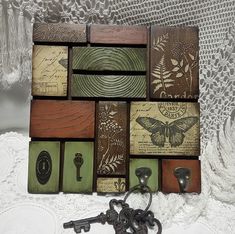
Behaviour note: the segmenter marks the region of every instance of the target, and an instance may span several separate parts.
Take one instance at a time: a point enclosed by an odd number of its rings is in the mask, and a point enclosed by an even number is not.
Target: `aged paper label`
[[[100,193],[118,193],[125,192],[126,190],[126,179],[124,178],[97,178],[97,192]]]
[[[175,102],[131,102],[130,125],[130,154],[137,155],[173,155],[196,156],[200,155],[200,130],[199,123],[200,117],[199,112],[200,112],[198,103]]]
[[[67,74],[68,52],[68,48],[64,46],[47,46],[35,45],[33,48],[33,53],[32,82],[32,96],[67,96]]]

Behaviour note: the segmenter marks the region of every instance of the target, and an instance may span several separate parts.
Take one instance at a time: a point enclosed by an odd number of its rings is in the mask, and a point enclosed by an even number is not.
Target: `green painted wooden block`
[[[130,159],[130,163],[129,178],[129,187],[131,188],[139,183],[138,177],[135,174],[135,170],[138,168],[143,167],[147,167],[151,169],[152,170],[152,174],[149,178],[148,182],[148,186],[150,187],[152,191],[157,191],[158,189],[158,179],[159,175],[158,164],[158,160],[154,159]]]
[[[92,193],[93,187],[93,164],[94,146],[93,142],[66,142],[65,145],[64,159],[63,178],[63,189],[62,187],[63,192],[70,193],[70,192],[75,193]]]
[[[105,75],[73,75],[72,84],[72,91],[71,93],[73,97],[111,97],[138,98],[146,98],[146,76],[127,76]]]
[[[38,141],[31,141],[29,145],[29,156],[28,179],[28,193],[59,193],[59,180],[60,158],[60,142]]]
[[[96,71],[146,71],[146,62],[147,52],[146,48],[132,48],[98,47],[74,47],[73,50],[73,69],[85,70]]]

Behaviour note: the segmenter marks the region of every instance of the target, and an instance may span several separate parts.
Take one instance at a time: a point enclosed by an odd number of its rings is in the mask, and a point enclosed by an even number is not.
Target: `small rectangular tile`
[[[200,118],[200,112],[199,103],[183,102],[131,102],[130,125],[130,154],[137,155],[156,155],[187,156],[187,157],[200,155],[200,126],[199,122]]]
[[[63,185],[62,190],[66,193],[92,193],[93,189],[93,174],[94,152],[94,142],[65,142],[64,160],[63,175]],[[81,166],[78,168],[79,172],[78,173],[76,163]]]
[[[59,193],[59,187],[60,153],[60,142],[38,141],[31,141],[29,145],[29,149],[28,184],[28,192],[31,193],[41,194],[46,193]]]
[[[97,193],[124,193],[126,190],[126,179],[124,178],[104,178],[101,177],[97,178]]]
[[[196,193],[200,193],[201,191],[201,170],[200,161],[198,160],[164,160],[166,159],[162,160],[162,192],[169,193],[179,193],[180,189],[178,181],[176,176],[175,175],[175,169],[180,168],[185,168],[189,169],[190,173],[188,177],[188,184],[186,192],[189,193],[195,192]]]
[[[68,65],[68,47],[64,46],[57,46],[33,45],[32,68],[32,96],[67,96],[67,79],[68,73],[67,69]]]

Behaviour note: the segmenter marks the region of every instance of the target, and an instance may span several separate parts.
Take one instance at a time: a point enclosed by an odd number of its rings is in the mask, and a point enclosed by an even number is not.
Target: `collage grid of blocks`
[[[111,193],[124,193],[139,182],[135,174],[136,169],[140,167],[149,167],[152,172],[148,184],[153,192],[160,191],[167,193],[192,192],[201,193],[200,144],[200,109],[198,101],[199,93],[199,40],[197,27],[184,27],[103,25],[58,24],[35,23],[33,30],[32,79],[32,96],[30,115],[30,130],[28,184],[28,193],[84,193],[88,194],[95,192],[102,194]],[[180,178],[187,182],[184,186],[180,183]]]

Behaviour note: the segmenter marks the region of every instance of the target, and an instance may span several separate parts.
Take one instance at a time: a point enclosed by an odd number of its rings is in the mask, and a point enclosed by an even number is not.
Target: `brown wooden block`
[[[94,43],[113,44],[134,44],[138,45],[147,44],[147,36],[148,30],[146,26],[134,26],[136,25],[131,26],[103,25],[91,25],[90,28],[90,43]]]
[[[146,98],[146,76],[141,76],[107,75],[73,75],[72,84],[72,88],[71,95],[74,97],[110,97],[131,98]]]
[[[96,71],[146,71],[146,61],[147,53],[146,48],[132,48],[110,47],[74,47],[73,50],[73,69],[83,70]]]
[[[153,26],[151,29],[151,57],[150,92],[150,98],[162,98],[169,99],[173,98],[190,99],[197,99],[199,96],[199,46],[198,27],[169,27]]]
[[[165,155],[196,156],[200,155],[200,127],[199,122],[200,116],[199,103],[183,102],[131,102],[130,125],[130,154],[139,155]]]
[[[127,102],[99,102],[98,107],[98,115],[97,138],[97,173],[101,175],[107,174],[112,175],[124,175],[126,172],[127,148]]]
[[[193,192],[200,193],[201,191],[201,172],[200,161],[198,160],[162,160],[162,192],[169,193],[179,193],[180,189],[178,181],[176,176],[175,175],[175,170],[178,168],[188,168],[190,173],[189,174],[188,184],[186,192],[192,193]]]
[[[126,179],[124,178],[97,178],[97,193],[122,193],[126,191]]]
[[[42,100],[33,100],[31,103],[31,108],[30,131],[30,137],[40,137],[71,138],[94,138],[95,107],[95,102],[91,101],[80,101]]]
[[[33,41],[36,42],[49,42],[70,43],[85,43],[87,42],[87,38],[86,25],[80,24],[76,24],[56,23],[35,23],[33,26]]]
[[[67,96],[67,75],[68,51],[68,47],[64,46],[46,46],[36,45],[33,47],[32,78],[32,96]]]

